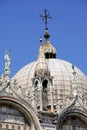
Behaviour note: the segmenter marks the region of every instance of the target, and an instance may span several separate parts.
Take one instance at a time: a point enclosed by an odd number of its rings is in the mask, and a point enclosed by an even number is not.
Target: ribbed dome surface
[[[57,59],[48,59],[48,67],[50,74],[53,78],[53,90],[54,100],[54,104],[57,104],[58,102],[61,98],[61,93],[62,95],[63,96],[69,96],[70,94],[70,93],[72,86],[73,72],[72,68],[72,64],[63,60]],[[37,61],[35,62],[33,62],[25,66],[20,70],[17,73],[13,78],[13,79],[17,79],[17,82],[20,87],[21,85],[21,88],[26,94],[27,90],[30,94],[32,90],[32,79],[34,78],[34,74],[37,63]],[[79,78],[79,91],[80,95],[82,95],[82,91],[84,87],[84,91],[87,90],[87,77],[76,67],[75,66],[75,70]],[[50,96],[48,96],[48,104],[50,104]]]
[[[50,72],[50,75],[54,77],[53,80],[54,78],[54,85],[58,85],[57,86],[59,85],[57,84],[59,80],[60,82],[60,80],[64,81],[64,83],[65,85],[67,80],[69,83],[73,80],[72,79],[73,74],[72,76],[73,71],[72,68],[72,64],[63,60],[57,59],[48,59],[48,68]],[[34,77],[35,68],[36,68],[37,61],[36,61],[34,62],[33,62],[25,66],[15,74],[13,78],[16,79],[17,79],[18,84],[22,87],[24,88],[31,87],[32,82],[32,78]],[[82,83],[85,85],[87,84],[87,77],[82,73],[84,72],[82,72],[76,67],[75,69],[78,75],[81,82]]]

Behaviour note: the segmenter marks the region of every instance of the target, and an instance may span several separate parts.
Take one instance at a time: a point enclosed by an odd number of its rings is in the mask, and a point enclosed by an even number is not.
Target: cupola
[[[48,28],[45,29],[44,39],[45,37],[45,42],[43,46],[43,47],[45,58],[46,59],[56,58],[56,50],[52,44],[51,44],[49,40],[50,34],[48,32]]]

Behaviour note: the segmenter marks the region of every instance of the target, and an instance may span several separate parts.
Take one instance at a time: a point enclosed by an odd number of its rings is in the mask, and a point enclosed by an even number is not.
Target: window
[[[72,130],[76,130],[76,126],[72,126]]]
[[[60,130],[87,130],[87,123],[82,120],[81,119],[74,116],[70,117],[68,117],[65,119],[61,128],[63,128]]]

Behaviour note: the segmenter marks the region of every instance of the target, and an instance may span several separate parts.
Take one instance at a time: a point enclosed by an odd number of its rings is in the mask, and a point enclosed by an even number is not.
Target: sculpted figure
[[[5,58],[4,56],[5,62],[5,71],[9,71],[10,69],[10,63],[11,59],[9,55],[9,51],[6,51]]]

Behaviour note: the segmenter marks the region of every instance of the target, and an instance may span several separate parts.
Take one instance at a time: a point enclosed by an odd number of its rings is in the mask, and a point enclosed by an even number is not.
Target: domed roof
[[[77,94],[83,101],[83,94],[86,94],[87,92],[87,78],[77,67],[66,61],[60,59],[56,59],[56,50],[53,46],[49,41],[49,37],[48,30],[46,30],[45,35],[46,42],[43,45],[42,43],[42,39],[40,39],[41,44],[40,47],[39,51],[38,60],[31,63],[25,66],[20,70],[17,72],[13,78],[14,79],[16,79],[19,87],[20,88],[20,92],[24,95],[27,100],[29,100],[34,108],[36,107],[36,110],[41,107],[42,107],[41,102],[41,92],[44,99],[42,99],[44,104],[43,108],[52,108],[52,104],[53,104],[53,108],[58,109],[57,111],[58,111],[60,107],[61,110],[61,106],[65,106],[71,98]],[[44,93],[44,97],[43,95]],[[68,100],[67,99],[68,97]]]
[[[50,74],[53,78],[53,87],[54,93],[53,91],[54,97],[54,104],[58,104],[59,97],[59,95],[61,99],[61,95],[63,93],[66,93],[64,94],[70,96],[71,92],[72,84],[73,75],[72,64],[63,60],[59,59],[48,59],[48,68],[50,72]],[[21,85],[21,90],[26,94],[27,94],[27,90],[30,94],[32,90],[32,80],[34,77],[35,70],[37,65],[37,61],[35,61],[25,66],[20,70],[17,73],[13,78],[13,79],[17,79],[17,82],[20,87]],[[83,87],[85,92],[86,89],[87,91],[87,77],[76,67],[75,66],[75,70],[79,77],[79,90],[80,92],[78,93],[82,92]],[[47,98],[50,99],[50,97]],[[48,103],[49,105],[51,104],[49,103]],[[61,94],[60,94],[58,93],[62,93]]]
[[[58,86],[57,82],[62,80],[64,83],[65,85],[66,83],[66,81],[70,83],[72,80],[72,76],[73,76],[72,74],[73,72],[72,68],[72,64],[66,61],[59,59],[48,59],[48,66],[50,73],[51,76],[55,78],[52,79],[54,80],[54,84],[56,84],[53,86]],[[32,79],[34,76],[35,69],[37,65],[37,61],[33,61],[35,62],[29,63],[29,64],[25,66],[15,74],[13,78],[14,78],[15,80],[16,78],[18,83],[21,87],[26,88],[31,86],[32,88]],[[76,67],[75,66],[76,71],[79,76],[79,78],[82,84],[86,85],[87,83],[87,78],[83,72],[82,72]]]
[[[61,81],[65,84],[63,85],[67,84],[66,82],[72,83],[70,82],[72,82],[72,78],[73,74],[72,76],[73,71],[72,68],[72,64],[66,61],[59,59],[48,59],[48,66],[50,73],[51,76],[55,78],[53,78],[54,82],[54,86],[58,86],[58,81],[59,81],[63,80]],[[18,84],[22,87],[24,88],[31,87],[32,87],[32,79],[34,76],[35,69],[37,64],[37,61],[33,61],[35,62],[29,63],[29,64],[25,66],[15,74],[13,78],[16,79],[17,79]],[[86,85],[87,87],[87,78],[83,72],[82,72],[76,67],[75,66],[76,71],[79,76],[79,78],[82,84]]]

